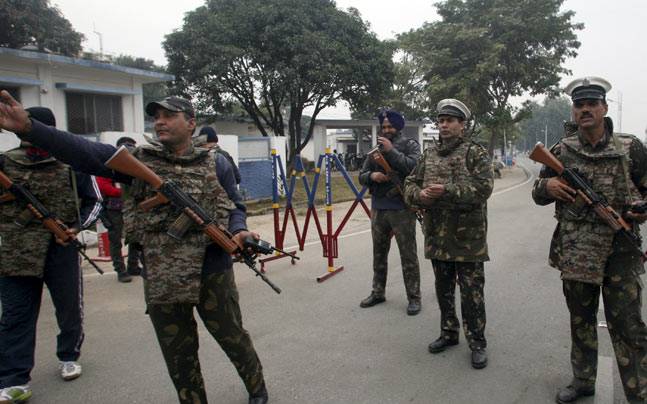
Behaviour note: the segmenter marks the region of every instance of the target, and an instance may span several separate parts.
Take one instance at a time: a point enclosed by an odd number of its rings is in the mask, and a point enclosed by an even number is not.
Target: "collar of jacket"
[[[441,156],[445,156],[449,154],[465,141],[464,137],[462,135],[460,136],[452,137],[452,138],[444,140],[440,137],[438,152]]]
[[[175,153],[158,142],[151,143],[148,144],[141,147],[145,153],[159,157],[170,162],[184,164],[190,163],[197,160],[205,158],[208,154],[208,150],[194,146],[191,143],[184,155],[178,156]]]

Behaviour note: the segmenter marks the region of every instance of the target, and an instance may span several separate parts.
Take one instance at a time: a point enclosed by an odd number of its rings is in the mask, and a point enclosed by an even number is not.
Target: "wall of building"
[[[105,87],[122,89],[127,93],[137,93],[122,95],[122,113],[125,132],[144,132],[144,120],[142,86],[142,79],[128,74],[59,63],[40,63],[4,56],[0,58],[0,76],[16,77],[42,81],[42,86],[26,85],[20,86],[20,96],[22,104],[27,107],[36,106],[42,106],[51,108],[57,118],[57,125],[59,129],[67,130],[67,115],[65,91],[56,87],[56,83],[80,84],[86,86]]]

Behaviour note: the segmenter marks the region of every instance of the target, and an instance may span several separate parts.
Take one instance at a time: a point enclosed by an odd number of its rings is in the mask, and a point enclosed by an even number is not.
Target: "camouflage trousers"
[[[484,262],[455,262],[432,260],[435,277],[435,289],[441,313],[441,336],[453,339],[458,339],[459,329],[459,323],[456,313],[455,296],[456,282],[460,286],[462,325],[471,350],[485,348],[487,344],[484,334],[486,322],[486,316],[484,300]]]
[[[595,386],[598,354],[597,323],[597,316],[601,288],[606,320],[616,357],[619,371],[626,397],[631,402],[647,402],[647,329],[641,317],[641,297],[642,287],[640,277],[629,269],[631,265],[622,265],[620,254],[614,254],[610,258],[605,270],[605,275],[602,287],[592,284],[569,280],[563,280],[563,289],[570,315],[572,345],[571,350],[571,360],[574,376],[585,385]]]
[[[391,245],[391,239],[394,235],[399,249],[404,282],[407,295],[409,301],[421,301],[419,264],[417,255],[416,232],[416,222],[415,213],[406,209],[401,210],[372,210],[371,227],[373,243],[373,293],[379,296],[384,296],[387,278],[388,266],[388,257]]]
[[[193,312],[194,305],[205,326],[227,355],[236,368],[250,395],[259,391],[264,384],[261,364],[248,333],[243,327],[233,269],[220,273],[216,273],[204,276],[200,293],[200,300],[197,305],[180,303],[170,304],[148,304],[148,313],[152,322],[171,378],[177,391],[180,404],[206,404],[207,400],[198,354],[199,340]]]

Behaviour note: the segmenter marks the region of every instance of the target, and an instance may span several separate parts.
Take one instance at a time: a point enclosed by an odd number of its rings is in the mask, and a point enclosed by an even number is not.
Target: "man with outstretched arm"
[[[206,327],[223,349],[235,366],[247,389],[250,403],[267,403],[268,397],[261,365],[249,335],[243,327],[230,255],[213,243],[195,226],[179,241],[165,233],[176,217],[173,207],[166,204],[147,212],[140,210],[136,218],[146,264],[144,283],[147,308],[180,403],[206,403],[207,399],[198,356],[198,335],[193,313],[195,307]],[[214,218],[234,235],[234,241],[241,245],[246,237],[254,234],[246,229],[246,210],[237,191],[231,166],[223,156],[192,146],[191,137],[196,126],[194,109],[188,100],[177,97],[169,97],[146,105],[146,113],[154,118],[159,144],[140,145],[132,154],[166,180],[172,180],[185,192],[190,195]],[[0,108],[0,127],[13,132],[23,139],[34,143],[81,171],[109,178],[131,185],[128,197],[140,202],[155,194],[145,182],[108,170],[104,164],[117,150],[114,146],[91,142],[77,136],[47,127],[29,118],[22,106],[2,90]]]

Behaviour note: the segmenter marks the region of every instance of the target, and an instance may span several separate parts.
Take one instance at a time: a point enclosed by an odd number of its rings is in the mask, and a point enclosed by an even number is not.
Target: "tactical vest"
[[[622,251],[632,251],[623,240],[616,240],[614,231],[578,198],[574,204],[567,204],[556,201],[556,217],[559,222],[559,235],[551,250],[551,264],[563,271],[562,278],[592,283],[601,284],[604,276],[604,269],[608,258],[616,248]],[[633,136],[616,134],[622,149],[617,149],[613,138],[609,137],[607,144],[603,149],[592,151],[585,150],[577,134],[573,134],[562,139],[558,145],[560,153],[559,159],[566,167],[576,168],[581,176],[590,182],[591,187],[599,194],[606,198],[611,207],[620,214],[634,200],[642,199],[638,189],[623,168],[622,158],[629,160],[629,151]],[[638,226],[634,226],[634,231],[638,234]]]
[[[49,211],[66,224],[70,224],[76,221],[76,205],[70,179],[71,171],[68,166],[52,158],[34,162],[27,158],[24,148],[17,148],[3,154],[4,165],[3,172],[17,184],[27,185],[29,189]],[[53,236],[38,220],[34,219],[25,227],[21,227],[14,223],[15,219],[25,212],[26,207],[21,203],[14,201],[0,203],[0,276],[31,276],[42,277],[49,244]]]
[[[202,269],[206,246],[212,242],[198,226],[193,226],[184,236],[182,240],[176,240],[165,233],[180,214],[171,204],[164,204],[146,212],[137,208],[134,215],[127,215],[124,219],[128,228],[137,227],[137,236],[143,245],[146,268],[145,292],[147,303],[151,304],[172,303],[198,303]],[[215,154],[195,147],[189,155],[175,156],[161,147],[151,144],[136,149],[134,155],[163,179],[175,182],[179,188],[189,195],[213,218],[220,224],[227,227],[230,212],[235,206],[219,182],[216,173]],[[142,181],[135,179],[130,190],[130,197],[137,203],[155,195],[151,187]]]
[[[461,204],[438,200],[425,207],[424,223],[425,237],[425,254],[426,258],[448,261],[480,262],[489,260],[486,237],[487,231],[487,203],[477,204]],[[468,162],[471,149],[479,146],[465,139],[447,153],[441,153],[439,147],[435,146],[425,151],[423,189],[432,184],[447,184],[464,182],[472,176]]]

